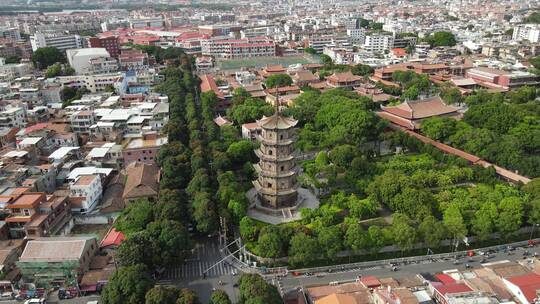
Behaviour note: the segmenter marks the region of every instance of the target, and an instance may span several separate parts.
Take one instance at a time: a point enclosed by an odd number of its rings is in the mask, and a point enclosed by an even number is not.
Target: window
[[[283,140],[283,135],[281,133],[280,137],[280,140]]]
[[[30,211],[27,209],[23,209],[23,212],[25,216],[30,216]]]
[[[273,155],[273,151],[271,150],[268,151],[269,155]]]
[[[267,183],[267,187],[270,188],[272,188],[272,183]]]
[[[284,166],[281,166],[280,169],[280,171],[284,171]]]

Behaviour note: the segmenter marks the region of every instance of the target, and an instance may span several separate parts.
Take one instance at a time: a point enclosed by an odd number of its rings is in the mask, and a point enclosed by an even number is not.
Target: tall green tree
[[[302,232],[300,232],[292,237],[290,242],[289,255],[289,261],[291,264],[296,266],[301,265],[306,265],[316,260],[319,256],[319,245],[317,239]]]
[[[138,232],[144,230],[149,223],[153,220],[153,204],[145,199],[140,199],[129,203],[127,207],[123,211],[114,224],[115,229],[122,232],[127,236],[133,233]]]
[[[210,303],[208,304],[232,304],[232,303],[228,295],[224,290],[219,289],[215,291],[214,291],[211,296]]]
[[[426,217],[425,217],[418,227],[418,231],[423,240],[424,244],[431,248],[435,248],[439,247],[441,241],[445,236],[444,225],[435,218],[435,217],[431,215]]]
[[[392,234],[395,244],[403,251],[407,251],[413,249],[416,239],[416,232],[414,228],[410,224],[411,221],[405,214],[395,213],[392,218]]]
[[[173,287],[159,286],[159,285],[154,287],[147,292],[145,296],[145,304],[176,304],[179,292],[178,288]]]
[[[258,249],[259,253],[265,257],[274,258],[278,257],[283,256],[283,248],[284,246],[282,238],[281,239],[279,228],[276,226],[270,225],[262,228],[259,234],[258,243]]]
[[[250,274],[246,273],[241,275],[238,282],[239,286],[239,304],[248,304],[252,303],[269,304],[282,304],[283,302],[276,287],[268,283],[258,274]]]
[[[466,236],[468,231],[466,226],[462,215],[458,205],[456,204],[452,204],[444,211],[443,218],[443,222],[448,231],[454,239],[458,239],[462,238]]]
[[[195,291],[194,291],[190,289],[184,288],[180,290],[179,296],[176,302],[176,304],[201,304],[199,300],[198,296]]]
[[[457,41],[453,33],[445,31],[438,31],[428,36],[426,40],[432,47],[447,46],[455,46],[457,42]]]
[[[134,266],[121,267],[116,271],[112,275],[105,286],[102,292],[101,298],[104,304],[124,304],[145,303],[145,297],[146,293],[152,286],[152,281],[147,269],[144,265],[139,264]]]
[[[499,204],[499,215],[497,221],[497,226],[499,231],[506,237],[517,233],[523,222],[524,211],[523,208],[522,199],[518,197],[505,197]]]
[[[473,232],[478,236],[480,240],[487,240],[494,231],[498,216],[498,212],[496,204],[492,202],[488,202],[483,204],[481,208],[476,212],[473,220],[472,227]]]
[[[325,227],[319,230],[317,237],[318,242],[325,256],[330,259],[335,259],[340,250],[342,250],[342,244],[343,234],[339,226],[331,226],[329,227]]]
[[[38,69],[45,69],[50,66],[56,63],[65,63],[65,57],[63,53],[58,49],[54,47],[42,47],[33,52],[31,60]]]
[[[293,83],[292,78],[287,74],[273,74],[275,75],[270,75],[265,81],[265,86],[268,88],[275,88],[289,86]]]

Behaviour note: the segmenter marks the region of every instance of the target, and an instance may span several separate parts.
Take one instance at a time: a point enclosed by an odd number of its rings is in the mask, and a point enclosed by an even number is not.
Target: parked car
[[[42,298],[37,299],[37,298],[33,299],[30,299],[25,302],[25,304],[46,304],[46,299]]]

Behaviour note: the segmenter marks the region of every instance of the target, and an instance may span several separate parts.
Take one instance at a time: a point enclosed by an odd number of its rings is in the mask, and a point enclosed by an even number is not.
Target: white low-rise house
[[[4,111],[0,112],[0,127],[18,127],[20,128],[26,126],[27,122],[25,109],[21,107],[12,107],[7,109]]]
[[[96,174],[90,175],[82,175],[77,178],[75,182],[70,185],[70,199],[73,212],[87,213],[93,210],[97,205],[102,196],[103,191],[100,176]]]
[[[73,157],[77,158],[77,156],[79,153],[79,147],[61,147],[59,148],[49,155],[48,159],[53,163],[61,163]]]

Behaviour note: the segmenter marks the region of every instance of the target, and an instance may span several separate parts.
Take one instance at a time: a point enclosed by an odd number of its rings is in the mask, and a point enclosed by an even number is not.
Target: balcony
[[[268,177],[273,178],[283,178],[290,177],[298,173],[298,169],[296,167],[290,170],[278,171],[263,170],[260,166],[259,164],[253,164],[254,168],[259,175],[260,176]]]
[[[297,183],[290,188],[286,189],[278,190],[271,188],[263,188],[260,184],[258,180],[254,181],[253,180],[253,184],[258,193],[265,195],[278,196],[290,195],[296,192],[298,187],[299,187],[299,184]]]
[[[294,160],[295,157],[293,153],[285,155],[281,155],[275,156],[277,155],[271,155],[265,154],[259,149],[257,149],[254,151],[258,158],[263,161],[274,162],[284,162]]]

